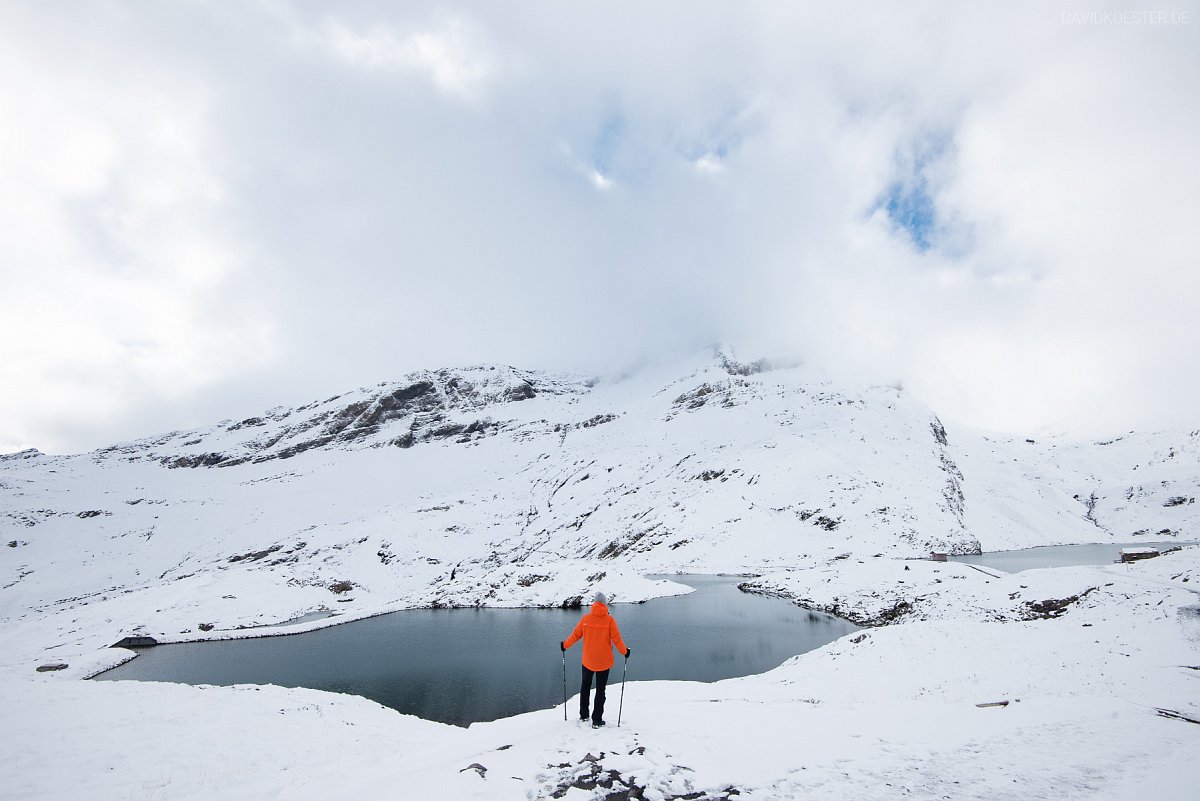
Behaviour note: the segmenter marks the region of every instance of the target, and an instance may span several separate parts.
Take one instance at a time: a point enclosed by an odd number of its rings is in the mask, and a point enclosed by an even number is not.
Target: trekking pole
[[[563,707],[564,721],[567,721],[567,699],[566,676],[565,651],[564,649],[562,653],[563,677],[563,683],[564,703]]]
[[[620,727],[621,717],[623,710],[623,702],[625,679],[627,671],[627,658],[625,658],[623,665],[622,686],[619,706],[618,723],[618,727]]]

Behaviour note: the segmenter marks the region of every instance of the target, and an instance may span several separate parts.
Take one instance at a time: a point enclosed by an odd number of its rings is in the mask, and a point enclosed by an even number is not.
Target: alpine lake
[[[460,726],[557,706],[563,698],[563,661],[557,644],[568,637],[586,609],[537,608],[469,608],[404,610],[294,635],[270,636],[136,648],[139,657],[94,677],[99,680],[165,681],[201,685],[270,684],[360,695],[406,714]],[[662,576],[694,588],[690,594],[631,604],[616,603],[609,607],[632,654],[628,661],[618,656],[609,680],[610,702],[623,680],[680,680],[709,682],[767,672],[793,656],[816,649],[858,628],[832,615],[805,610],[786,600],[740,591],[740,578],[728,576]],[[1007,572],[1063,566],[1107,564],[1118,560],[1120,548],[1146,545],[1162,549],[1191,542],[1050,546],[948,558]],[[567,694],[573,697],[579,692],[581,646],[577,644],[565,654]]]
[[[138,647],[138,657],[96,677],[100,680],[165,681],[201,685],[270,684],[360,695],[406,714],[462,726],[555,706],[563,701],[563,659],[558,644],[569,635],[586,609],[535,608],[473,608],[404,610],[295,635]],[[708,682],[766,672],[793,656],[821,647],[858,627],[835,616],[805,610],[785,600],[743,592],[736,576],[663,576],[696,589],[693,593],[634,604],[615,603],[609,607],[632,654],[628,661],[618,656],[609,678],[609,704],[614,707],[623,676],[628,680],[684,680]],[[581,645],[577,644],[566,653],[566,692],[573,698],[579,691]]]

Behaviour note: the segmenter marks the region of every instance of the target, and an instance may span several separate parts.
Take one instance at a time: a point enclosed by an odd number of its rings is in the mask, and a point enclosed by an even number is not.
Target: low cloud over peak
[[[0,449],[76,450],[389,378],[420,367],[487,362],[593,370],[722,338],[759,353],[801,353],[813,363],[898,380],[949,419],[1015,430],[1055,427],[1090,431],[1187,424],[1200,403],[1200,382],[1187,367],[1200,344],[1192,310],[1198,286],[1194,142],[1200,113],[1189,97],[1200,67],[1192,24],[1080,22],[1043,3],[992,8],[872,4],[846,8],[616,4],[500,10],[484,3],[344,4],[334,13],[282,1],[229,6],[79,5],[65,27],[59,14],[35,5],[0,10],[0,160],[6,180],[0,186],[0,353],[8,375],[0,402]]]

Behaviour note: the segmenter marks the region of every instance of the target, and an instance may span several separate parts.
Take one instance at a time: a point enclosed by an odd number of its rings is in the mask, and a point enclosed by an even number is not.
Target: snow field
[[[912,561],[930,551],[1195,537],[1199,522],[1200,432],[1132,435],[1102,443],[1028,442],[944,429],[933,413],[892,387],[838,388],[806,367],[759,372],[711,360],[599,383],[496,367],[427,373],[324,401],[79,455],[0,458],[0,703],[0,799],[602,798],[625,787],[657,800],[689,796],[783,799],[1195,799],[1191,768],[1200,754],[1196,724],[1158,714],[1158,707],[1200,720],[1200,573],[1196,548],[1135,564],[1034,571],[995,577],[961,564]],[[863,621],[890,621],[789,661],[771,673],[713,684],[632,681],[626,689],[624,727],[596,730],[563,722],[558,707],[462,730],[399,715],[362,699],[271,687],[210,688],[79,681],[129,654],[106,646],[135,633],[173,642],[301,631],[413,606],[557,605],[600,588],[624,602],[680,593],[683,587],[642,576],[678,572],[757,573],[756,588]],[[326,611],[337,615],[276,629],[260,628]],[[36,665],[69,662],[61,673],[34,673]]]

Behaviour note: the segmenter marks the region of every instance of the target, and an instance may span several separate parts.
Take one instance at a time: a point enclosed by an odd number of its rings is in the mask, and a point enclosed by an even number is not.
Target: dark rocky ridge
[[[462,442],[496,434],[507,426],[486,412],[502,413],[503,407],[543,395],[580,394],[590,391],[586,382],[566,380],[508,367],[480,367],[455,370],[420,371],[399,382],[383,384],[289,409],[282,409],[204,430],[179,433],[115,446],[95,452],[97,460],[120,457],[130,460],[152,459],[169,468],[225,467],[290,458],[315,448],[356,446],[369,447],[393,446],[407,448],[426,442],[451,439]]]

